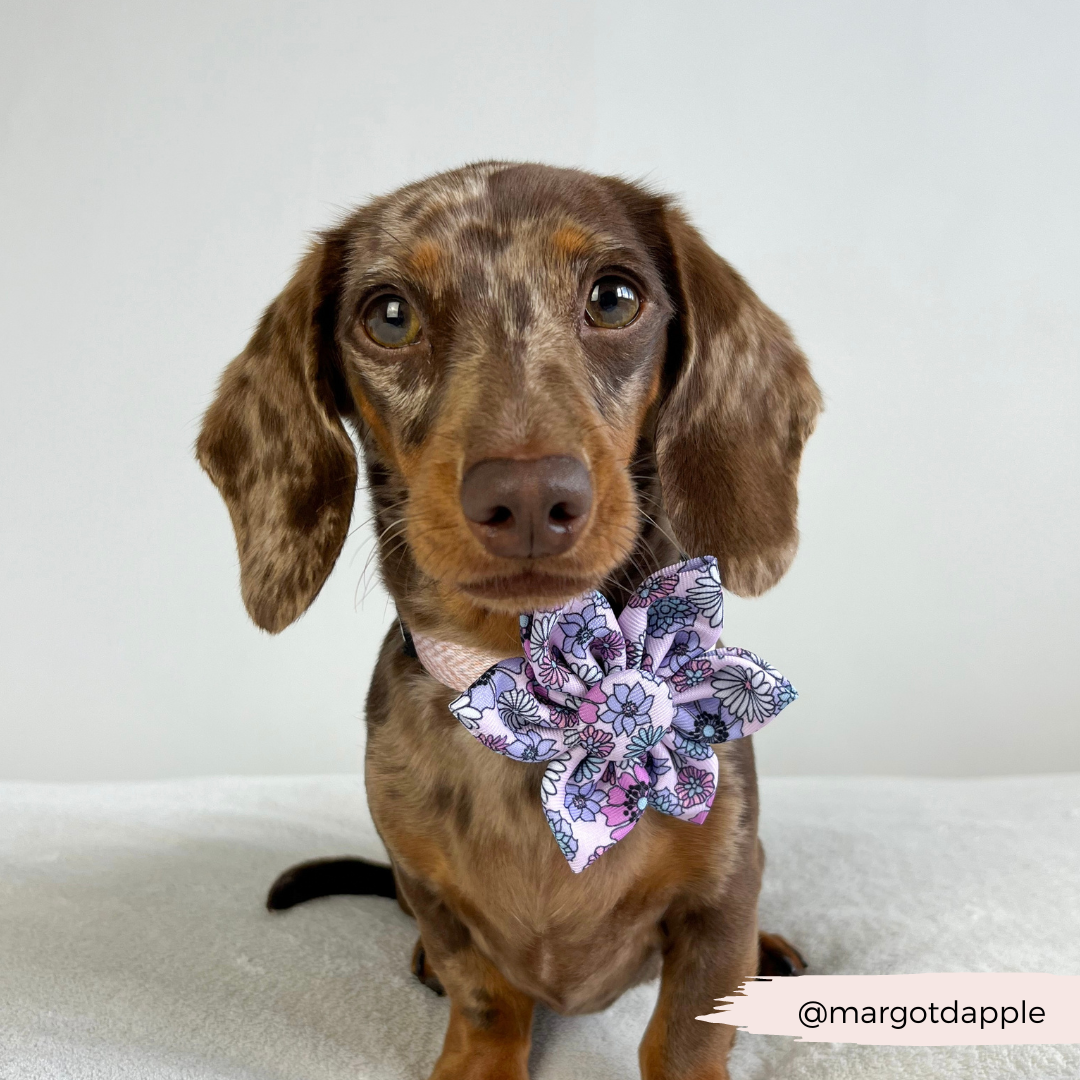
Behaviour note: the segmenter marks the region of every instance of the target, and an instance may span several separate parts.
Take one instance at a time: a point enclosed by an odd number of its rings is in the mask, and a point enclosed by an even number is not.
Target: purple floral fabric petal
[[[574,872],[579,872],[631,832],[648,807],[698,825],[706,819],[716,794],[719,767],[712,745],[758,732],[797,696],[787,679],[756,655],[740,648],[716,648],[723,625],[723,593],[716,559],[702,556],[665,569],[643,581],[617,619],[607,599],[596,591],[558,608],[521,616],[523,656],[499,662],[449,705],[455,717],[486,747],[519,761],[548,761],[542,784],[543,809],[555,840]]]

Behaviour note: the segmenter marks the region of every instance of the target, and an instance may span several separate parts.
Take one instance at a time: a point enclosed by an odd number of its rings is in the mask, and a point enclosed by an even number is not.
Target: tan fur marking
[[[583,229],[572,225],[565,225],[555,231],[551,238],[551,244],[558,255],[569,260],[575,259],[586,253],[590,244],[590,237]]]
[[[383,453],[390,461],[396,461],[398,456],[395,442],[387,429],[378,413],[370,403],[353,379],[351,389],[359,411]]]
[[[444,257],[441,248],[432,241],[427,240],[420,243],[411,254],[408,261],[414,272],[421,276],[435,276]]]

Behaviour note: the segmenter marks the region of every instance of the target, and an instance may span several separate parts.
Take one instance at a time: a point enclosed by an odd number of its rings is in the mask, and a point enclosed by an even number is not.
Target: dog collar
[[[704,823],[715,797],[719,766],[712,745],[758,732],[798,695],[789,682],[761,658],[743,649],[716,646],[723,626],[723,593],[716,559],[702,556],[654,573],[635,591],[618,618],[604,595],[596,590],[559,607],[520,616],[524,657],[503,658],[415,634],[411,639],[420,662],[431,675],[462,693],[448,706],[460,723],[488,749],[522,762],[547,761],[541,796],[548,824],[572,870],[578,873],[630,833],[648,807],[695,824]]]
[[[506,658],[502,655],[456,644],[417,633],[411,633],[402,627],[407,653],[411,644],[412,653],[430,675],[451,689],[465,691],[494,665]]]

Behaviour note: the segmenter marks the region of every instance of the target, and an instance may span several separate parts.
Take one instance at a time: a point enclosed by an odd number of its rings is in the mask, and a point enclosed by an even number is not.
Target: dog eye
[[[373,300],[366,309],[363,320],[367,335],[377,344],[386,348],[400,348],[414,343],[419,337],[421,328],[419,320],[412,306],[402,297],[394,295],[383,295]]]
[[[601,328],[621,328],[632,322],[640,311],[641,303],[636,291],[632,285],[624,279],[612,276],[600,278],[593,286],[586,304],[586,316],[592,325]]]

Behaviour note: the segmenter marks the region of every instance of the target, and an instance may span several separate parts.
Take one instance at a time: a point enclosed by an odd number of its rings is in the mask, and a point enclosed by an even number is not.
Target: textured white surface
[[[0,785],[0,1078],[21,1080],[423,1080],[439,1050],[448,1007],[407,973],[415,927],[391,900],[335,897],[272,916],[260,906],[268,883],[289,863],[320,855],[351,853],[380,857],[358,777],[211,779],[123,785]],[[1080,775],[998,780],[773,779],[763,782],[763,834],[770,860],[761,908],[763,927],[786,934],[805,952],[815,973],[877,973],[952,970],[1080,973]],[[803,1044],[786,1039],[741,1035],[732,1058],[733,1080],[998,1080],[1007,1076],[1072,1080],[1080,1074],[1080,1047],[910,1049]],[[604,1015],[566,1019],[541,1012],[536,1021],[534,1080],[625,1080],[636,1075],[636,1045],[652,1007],[655,985],[632,990]]]

